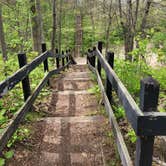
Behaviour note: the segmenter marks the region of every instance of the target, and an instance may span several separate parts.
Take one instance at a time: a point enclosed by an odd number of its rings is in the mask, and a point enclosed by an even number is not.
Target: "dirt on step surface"
[[[116,151],[114,139],[110,133],[111,129],[106,118],[99,114],[100,108],[98,100],[100,100],[93,94],[87,90],[95,85],[91,79],[90,74],[86,65],[75,65],[67,72],[62,74],[60,78],[52,78],[51,82],[52,90],[52,94],[48,98],[49,105],[43,109],[49,115],[31,124],[31,130],[33,131],[30,138],[15,145],[15,150],[14,157],[6,163],[9,166],[103,166],[110,165],[120,166]]]
[[[98,100],[97,100],[95,95],[86,91],[56,91],[52,93],[52,97],[49,109],[48,108],[48,112],[54,116],[62,117],[67,116],[81,116],[92,115],[90,114],[97,112],[95,111],[99,111]]]
[[[114,142],[111,142],[110,138],[106,136],[105,130],[109,130],[107,122],[104,118],[100,116],[95,116],[89,117],[82,116],[84,117],[68,117],[62,118],[58,117],[46,118],[34,124],[35,131],[31,138],[31,142],[17,146],[14,156],[13,160],[8,163],[9,166],[50,166],[83,166],[101,166],[112,162],[116,163],[116,159],[114,162],[115,151],[114,146]]]

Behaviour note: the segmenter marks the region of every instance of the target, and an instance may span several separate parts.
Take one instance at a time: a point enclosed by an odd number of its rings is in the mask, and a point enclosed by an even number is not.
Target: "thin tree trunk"
[[[92,38],[92,45],[95,40],[94,36],[95,38],[95,24],[92,8],[93,10],[94,1],[90,0],[89,2],[90,8],[90,15],[92,27],[92,36],[93,40]]]
[[[38,19],[39,29],[39,40],[42,42],[44,42],[43,26],[42,14],[41,7],[41,2],[40,1],[42,0],[36,0],[36,6]]]
[[[61,43],[62,29],[62,6],[63,0],[60,0],[60,5],[59,18],[59,35],[58,36],[59,44],[58,48],[59,46],[59,52],[61,52]]]
[[[127,60],[132,61],[132,57],[129,53],[133,51],[134,43],[135,29],[133,25],[134,25],[134,21],[132,13],[132,0],[127,0],[127,19],[125,24],[124,21],[122,20],[124,20],[122,12],[122,5],[121,0],[119,0],[119,6],[120,20],[123,31],[124,42],[125,52],[125,60]]]
[[[41,53],[41,33],[39,20],[38,16],[37,9],[36,5],[35,0],[30,0],[31,4],[31,8],[32,16],[31,18],[32,22],[32,29],[33,43],[33,47],[34,51],[38,51],[36,52]]]
[[[56,27],[57,29],[56,24],[56,0],[53,0],[53,24],[52,35],[51,48],[52,51],[55,56],[55,47],[56,33]]]
[[[151,5],[152,4],[152,0],[147,0],[145,7],[144,15],[142,21],[140,29],[142,33],[142,37],[145,38],[146,37],[145,30],[147,23],[147,18],[149,14]]]
[[[109,8],[108,19],[108,24],[106,32],[106,54],[107,54],[109,47],[109,42],[110,30],[112,22],[112,0],[111,0]]]
[[[0,4],[0,43],[1,41],[2,54],[4,62],[6,62],[8,58],[7,55],[7,51],[6,47],[5,36],[3,26],[2,11],[2,7]]]
[[[140,27],[141,37],[143,39],[147,38],[146,37],[146,32],[145,31],[147,23],[147,18],[149,14],[151,5],[152,4],[152,0],[147,0],[146,3],[144,13]],[[138,58],[140,59],[141,57],[146,63],[146,60],[143,54],[140,54]],[[136,47],[139,48],[139,43],[140,42],[136,41]]]

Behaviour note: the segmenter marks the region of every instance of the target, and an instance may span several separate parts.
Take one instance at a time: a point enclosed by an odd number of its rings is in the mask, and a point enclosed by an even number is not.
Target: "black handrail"
[[[43,62],[47,63],[47,64],[43,64],[45,68],[47,65],[47,69],[46,69],[43,71],[48,73],[46,75],[31,95],[29,93],[29,97],[26,98],[25,102],[22,107],[21,107],[10,121],[6,128],[5,127],[3,131],[0,135],[0,153],[6,145],[9,140],[18,127],[21,122],[24,118],[27,112],[31,109],[32,105],[42,89],[48,81],[51,76],[59,73],[69,66],[72,62],[71,57],[72,57],[70,52],[62,56],[62,54],[58,54],[58,60],[65,57],[68,57],[66,61],[60,68],[55,69],[51,71],[45,71],[48,70],[48,63],[46,60],[50,57],[54,57],[52,52],[50,51],[46,51],[34,59],[31,63],[27,64],[20,69],[11,76],[6,79],[6,80],[1,82],[0,85],[0,96],[1,98],[11,90],[15,87],[15,85],[22,81],[27,77],[28,77],[29,73],[32,71]],[[24,54],[23,54],[24,56],[26,55]],[[26,93],[25,90],[24,93]]]
[[[126,147],[124,145],[124,140],[118,134],[120,131],[117,126],[117,123],[114,117],[113,112],[111,108],[111,95],[107,95],[112,93],[112,88],[114,89],[124,108],[126,113],[127,118],[135,132],[137,136],[136,157],[135,162],[136,166],[151,166],[153,153],[154,136],[166,135],[166,113],[152,112],[153,111],[157,111],[157,106],[159,91],[159,83],[151,77],[148,77],[142,80],[141,81],[140,100],[140,104],[141,108],[139,108],[134,100],[126,88],[116,74],[111,66],[114,63],[109,61],[109,60],[114,58],[108,58],[108,61],[103,57],[102,53],[102,49],[101,42],[99,42],[98,47],[92,51],[88,49],[87,57],[87,61],[91,69],[97,74],[98,82],[102,92],[104,98],[105,104],[106,109],[110,117],[110,121],[113,127],[115,135],[117,142],[119,152],[123,165],[128,166],[127,161],[130,163],[129,156],[125,156],[126,151]],[[101,80],[101,68],[105,69],[106,77],[106,86],[103,90],[104,87]],[[110,52],[106,54],[109,56],[113,56],[114,54]],[[96,58],[97,56],[97,65],[96,62]]]

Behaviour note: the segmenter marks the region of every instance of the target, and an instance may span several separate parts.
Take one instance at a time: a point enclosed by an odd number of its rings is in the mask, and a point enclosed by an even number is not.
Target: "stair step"
[[[89,72],[69,72],[71,73],[67,73],[66,72],[65,77],[69,78],[67,77],[72,78],[89,78],[91,73]]]
[[[94,113],[99,109],[98,106],[98,100],[97,102],[96,97],[94,94],[84,90],[85,91],[57,91],[59,92],[54,91],[54,92],[52,95],[52,100],[49,107],[48,112],[53,116],[63,116],[61,117],[68,116],[77,116],[88,115]]]
[[[58,93],[58,95],[68,95],[72,94],[77,95],[93,95],[91,94],[95,95],[94,94],[93,92],[90,92],[86,90],[82,90],[78,91],[70,90],[60,91],[55,90],[51,91],[54,93]]]
[[[88,65],[73,65],[72,68],[71,67],[69,71],[82,72],[89,71]]]
[[[54,166],[56,165],[61,166],[70,166],[76,165],[89,166],[93,165],[102,166],[103,164],[103,153],[102,148],[104,149],[105,144],[104,131],[105,121],[103,117],[99,116],[94,116],[90,117],[84,116],[79,117],[67,117],[63,118],[61,117],[43,118],[35,124],[37,129],[34,134],[37,133],[43,133],[39,137],[35,136],[36,139],[34,144],[36,145],[36,142],[38,142],[38,146],[36,147],[35,151],[31,151],[31,150],[27,148],[22,151],[15,153],[15,158],[17,158],[15,165],[21,166],[21,164],[25,166],[35,165],[36,166],[47,166],[45,165]],[[37,127],[38,126],[42,126],[42,129]],[[31,143],[33,144],[33,140]]]
[[[64,78],[62,79],[53,79],[51,82],[51,87],[54,89],[61,90],[59,91],[68,90],[75,90],[75,91],[79,90],[83,90],[88,89],[92,87],[93,87],[93,81],[92,83],[91,79],[87,78]]]

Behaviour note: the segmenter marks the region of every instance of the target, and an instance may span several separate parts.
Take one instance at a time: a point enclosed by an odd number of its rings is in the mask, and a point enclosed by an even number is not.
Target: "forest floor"
[[[111,166],[121,166],[116,147],[109,123],[106,117],[101,114],[102,107],[99,103],[100,97],[88,90],[95,86],[95,84],[88,68],[84,59],[77,59],[78,64],[73,66],[67,72],[63,72],[59,78],[55,77],[51,79],[51,87],[52,93],[44,99],[39,105],[39,111],[44,111],[45,116],[25,125],[32,131],[30,137],[22,141],[15,144],[14,149],[14,155],[12,159],[8,160],[7,165],[10,166],[48,166],[56,166],[54,165],[63,166],[104,166],[108,165]]]

